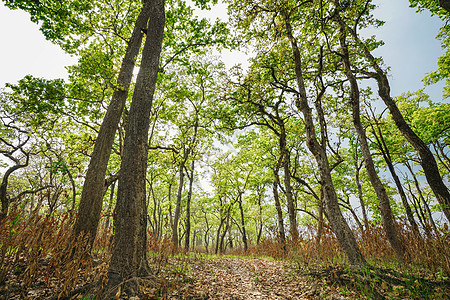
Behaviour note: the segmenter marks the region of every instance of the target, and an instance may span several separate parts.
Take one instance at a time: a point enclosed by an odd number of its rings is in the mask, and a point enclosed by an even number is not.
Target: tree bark
[[[247,252],[248,248],[247,237],[245,224],[244,213],[242,203],[242,192],[239,192],[239,197],[238,195],[239,200],[238,201],[240,213],[241,222],[242,234],[242,239],[244,246],[244,252]]]
[[[111,101],[104,118],[97,137],[91,157],[83,187],[77,219],[73,229],[73,234],[76,236],[83,234],[88,235],[89,247],[92,247],[96,235],[102,207],[103,193],[105,182],[105,175],[116,131],[124,108],[133,74],[135,64],[135,60],[138,55],[143,36],[142,29],[146,29],[153,1],[146,0],[137,19],[122,62],[117,81],[117,86],[114,91]]]
[[[175,247],[175,251],[178,247],[179,242],[178,229],[178,225],[181,212],[181,204],[182,192],[184,184],[184,169],[189,153],[189,149],[184,146],[183,149],[183,157],[179,167],[179,184],[177,194],[177,199],[174,217],[172,232],[172,239],[173,247]]]
[[[384,159],[393,178],[396,185],[398,191],[409,222],[414,233],[419,237],[421,236],[417,224],[414,219],[414,216],[408,203],[406,195],[400,180],[395,170],[389,150],[386,144],[380,127],[373,114],[373,118],[376,124],[378,132],[377,136],[375,129],[371,123],[371,125],[375,139],[376,137],[378,147],[381,152]]]
[[[150,17],[148,25],[148,33],[143,50],[141,66],[137,78],[126,127],[123,154],[117,194],[116,213],[114,217],[115,233],[112,250],[112,255],[108,273],[108,280],[107,287],[115,289],[119,284],[127,281],[123,289],[128,296],[140,295],[136,281],[130,279],[148,274],[148,264],[146,258],[147,203],[146,198],[146,176],[148,152],[148,135],[150,119],[150,115],[159,67],[159,62],[162,45],[165,21],[164,0],[150,0]]]
[[[294,199],[292,193],[291,181],[291,177],[289,168],[290,162],[290,157],[288,152],[286,148],[284,149],[285,153],[283,163],[284,177],[284,182],[286,194],[287,203],[290,225],[290,232],[292,240],[295,241],[299,238],[297,222],[296,213]]]
[[[28,166],[29,158],[29,154],[26,154],[26,162],[23,164],[17,164],[7,169],[2,179],[2,182],[0,186],[0,196],[1,206],[0,221],[6,217],[7,216],[10,202],[10,200],[7,195],[7,189],[9,177],[13,172],[21,168]]]
[[[355,149],[356,152],[354,160],[355,162],[355,178],[357,186],[358,192],[358,197],[361,207],[363,218],[364,226],[365,230],[368,230],[369,228],[368,216],[367,215],[366,208],[363,197],[362,187],[360,179],[360,171],[361,165],[359,165],[358,161],[357,146]]]
[[[356,42],[363,47],[364,53],[366,57],[371,64],[376,73],[370,73],[366,74],[376,79],[378,86],[378,93],[388,108],[396,126],[407,140],[417,152],[421,159],[421,163],[427,181],[448,220],[450,221],[450,193],[447,187],[444,183],[441,176],[435,159],[431,151],[423,141],[411,128],[405,120],[397,105],[390,95],[390,85],[386,73],[382,70],[377,61],[373,56],[365,44],[361,40],[357,34],[352,28],[348,28]]]
[[[405,255],[405,249],[398,233],[387,193],[385,188],[376,172],[368,144],[365,129],[361,123],[360,112],[360,96],[359,87],[356,78],[351,69],[348,47],[345,39],[346,35],[345,25],[338,12],[335,17],[340,29],[340,34],[339,39],[342,53],[341,54],[345,74],[350,84],[350,102],[352,110],[352,122],[357,133],[360,144],[361,151],[364,159],[366,170],[370,181],[377,195],[380,206],[379,206],[382,218],[383,226],[388,238],[389,242],[399,258],[403,259]]]
[[[417,178],[411,166],[407,160],[405,164],[411,174],[413,178],[414,184],[416,188],[418,196],[417,200],[418,198],[417,204],[423,217],[425,224],[426,224],[425,229],[428,233],[430,231],[429,224],[437,234],[438,232],[436,225],[433,220],[431,212],[427,203],[424,197]],[[420,204],[420,202],[422,202],[428,215],[429,223],[428,225],[428,223],[422,208]]]
[[[189,246],[190,234],[191,225],[190,221],[191,201],[193,189],[194,171],[195,166],[195,162],[194,158],[193,158],[191,166],[191,170],[189,178],[189,189],[187,198],[186,209],[186,224],[185,245],[185,250],[189,250],[190,244]],[[192,246],[195,247],[194,243]]]
[[[278,188],[279,182],[279,175],[278,173],[281,167],[282,159],[283,161],[283,156],[280,156],[276,165],[273,172],[274,174],[274,181],[272,185],[272,189],[275,203],[275,206],[277,211],[278,229],[280,241],[282,245],[284,251],[286,251],[286,241],[284,223],[283,219],[283,215],[279,198]]]
[[[308,148],[315,158],[318,165],[319,170],[324,192],[324,200],[327,211],[329,220],[339,243],[343,251],[352,265],[359,266],[365,265],[366,262],[358,246],[355,238],[351,230],[343,216],[339,206],[337,197],[331,175],[331,170],[326,152],[317,140],[311,110],[308,103],[308,99],[302,71],[302,65],[300,52],[296,41],[292,33],[292,28],[289,20],[289,16],[286,12],[284,15],[286,34],[291,46],[294,59],[294,65],[298,90],[298,95],[295,103],[298,109],[302,112],[304,119],[306,135],[306,143]]]

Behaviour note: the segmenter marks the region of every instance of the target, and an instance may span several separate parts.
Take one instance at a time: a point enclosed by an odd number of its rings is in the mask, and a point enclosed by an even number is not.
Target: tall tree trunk
[[[409,181],[408,183],[407,181],[407,188],[406,188],[409,192],[411,196],[412,200],[412,203],[414,207],[414,209],[418,218],[419,222],[422,226],[426,232],[427,235],[431,234],[430,233],[428,229],[429,229],[425,222],[426,222],[426,218],[425,218],[424,214],[417,197],[415,192],[412,188]]]
[[[414,216],[408,203],[407,198],[400,180],[395,170],[389,150],[386,144],[380,127],[373,114],[373,118],[376,123],[378,134],[377,136],[375,129],[371,123],[371,125],[375,139],[376,137],[378,147],[381,152],[384,159],[393,178],[396,185],[398,191],[409,222],[414,233],[420,238],[420,232],[416,222],[415,223]]]
[[[224,243],[226,235],[230,228],[230,209],[228,209],[227,214],[225,221],[225,228],[220,238],[219,251],[221,254],[225,253],[226,247],[225,243]],[[231,205],[230,206],[231,208]]]
[[[101,212],[106,171],[115,135],[125,104],[135,65],[135,60],[138,55],[143,35],[142,29],[146,29],[153,2],[152,0],[146,0],[137,19],[124,56],[117,80],[117,85],[97,136],[86,175],[81,196],[77,219],[73,229],[74,235],[87,234],[89,239],[89,247],[92,247],[96,234]]]
[[[447,145],[442,145],[438,140],[433,143],[433,144],[436,154],[436,155],[441,163],[447,170],[450,174],[450,160],[448,156],[444,153],[444,149],[446,146]],[[442,155],[442,159],[441,157]]]
[[[323,186],[321,186],[321,190],[320,197],[318,201],[319,206],[318,209],[318,227],[316,241],[319,246],[323,235],[324,227],[324,197]]]
[[[370,73],[366,74],[376,79],[378,86],[378,93],[388,108],[396,126],[407,140],[417,152],[421,159],[421,164],[425,174],[426,179],[429,185],[441,206],[442,209],[449,222],[450,220],[450,193],[447,187],[444,183],[441,176],[435,159],[431,151],[423,141],[411,128],[405,120],[397,105],[390,95],[390,84],[386,72],[382,70],[377,61],[370,52],[366,45],[362,42],[357,34],[352,28],[348,27],[348,29],[357,43],[363,47],[364,53],[369,62],[370,62],[376,73]]]
[[[175,211],[174,216],[172,231],[172,241],[173,247],[178,248],[179,243],[178,226],[180,216],[181,212],[181,204],[182,192],[184,184],[184,169],[189,153],[189,149],[185,146],[183,146],[183,157],[179,167],[179,184],[177,194],[177,199]]]
[[[186,210],[186,226],[185,245],[185,249],[189,251],[189,243],[191,226],[190,221],[191,204],[194,176],[195,160],[195,156],[192,152],[194,151],[192,150],[191,151],[192,155],[192,159],[191,172],[189,178],[189,188],[187,197]],[[192,142],[189,149],[194,149],[196,143],[198,131],[198,129],[199,123],[197,118],[194,125],[194,133],[192,138]]]
[[[272,185],[272,189],[275,203],[275,206],[277,211],[278,229],[280,241],[282,245],[284,251],[286,251],[286,241],[284,223],[283,219],[283,215],[280,202],[278,190],[279,180],[279,172],[283,158],[283,156],[280,156],[276,165],[273,172],[274,174],[274,181]]]
[[[106,215],[106,219],[105,230],[109,231],[111,217],[112,211],[112,205],[115,189],[116,181],[115,181],[111,184],[110,189],[110,195],[109,202]]]
[[[418,198],[418,205],[425,221],[427,220],[420,204],[420,202],[422,202],[429,217],[428,219],[429,221],[427,225],[427,226],[430,225],[437,234],[437,228],[432,217],[431,212],[427,203],[427,202],[424,197],[417,178],[411,166],[407,160],[405,164],[406,165],[411,174],[413,178],[416,189],[419,197]],[[426,228],[427,231],[429,231],[429,228]]]
[[[220,221],[216,234],[216,241],[214,254],[218,254],[220,242],[220,236],[221,230],[226,219],[227,218],[221,218]]]
[[[259,214],[258,218],[259,224],[257,224],[257,245],[259,245],[261,239],[263,226],[262,215],[262,207],[261,202],[262,194],[263,192],[259,193],[258,194],[258,202]]]
[[[355,163],[355,178],[357,186],[358,193],[358,197],[360,204],[362,212],[363,219],[365,231],[369,229],[369,225],[368,218],[366,210],[366,206],[364,202],[363,196],[362,187],[360,179],[360,170],[362,165],[359,165],[358,160],[357,148],[355,148],[355,152],[356,152],[354,161]]]
[[[153,183],[153,182],[151,179],[149,182],[150,193],[153,200],[153,206],[152,217],[154,225],[153,230],[153,235],[156,241],[157,240],[159,239],[159,230],[160,225],[159,222],[159,218],[157,217],[157,213],[159,205],[159,201],[157,201],[157,198],[154,192]]]
[[[192,159],[191,170],[189,178],[189,189],[187,198],[186,209],[186,224],[185,245],[185,250],[189,250],[190,231],[191,227],[190,219],[191,203],[192,194],[193,190],[194,170],[195,166],[195,161],[193,157]],[[192,246],[195,247],[195,245]]]
[[[242,203],[242,194],[243,193],[239,192],[239,199],[238,201],[240,213],[241,222],[242,234],[242,239],[244,246],[244,252],[247,252],[248,248],[247,237],[245,224],[244,213]]]
[[[290,156],[286,148],[283,162],[284,178],[284,182],[286,194],[287,203],[290,225],[290,231],[293,241],[297,240],[299,235],[298,230],[294,198],[292,194],[291,177],[289,168],[290,164]]]
[[[164,0],[150,0],[150,17],[148,25],[148,33],[143,50],[141,66],[137,77],[126,128],[122,161],[117,194],[116,213],[114,217],[115,233],[113,244],[111,261],[109,266],[107,287],[115,289],[121,282],[127,282],[123,288],[124,292],[130,296],[134,296],[140,293],[136,280],[129,280],[136,277],[143,276],[149,273],[146,252],[147,207],[146,194],[146,177],[148,153],[148,135],[150,119],[150,115],[159,67],[159,63],[165,23],[165,17]]]
[[[343,251],[349,260],[350,264],[359,266],[367,264],[357,244],[356,240],[339,207],[338,201],[331,175],[331,170],[326,152],[317,140],[312,115],[311,108],[309,107],[307,94],[302,72],[301,55],[296,41],[292,33],[291,25],[289,19],[290,16],[285,12],[284,16],[287,39],[288,38],[292,49],[294,60],[294,65],[299,94],[296,100],[296,106],[302,113],[304,118],[306,135],[306,143],[308,148],[315,158],[318,166],[324,191],[324,201],[326,206],[328,218],[340,245]]]
[[[360,144],[361,151],[364,159],[366,170],[370,181],[377,195],[384,228],[390,243],[399,258],[403,259],[405,254],[405,249],[398,233],[387,193],[385,188],[376,172],[368,144],[365,129],[361,123],[360,112],[360,94],[357,80],[351,69],[348,48],[345,40],[346,35],[345,25],[338,12],[335,17],[340,29],[340,35],[339,39],[342,53],[341,57],[344,67],[344,71],[347,78],[350,83],[350,102],[352,109],[352,122],[357,133]]]
[[[208,233],[210,229],[209,222],[208,223],[207,213],[204,211],[203,210],[206,226],[206,230],[204,234],[205,250],[208,255],[209,251],[208,248],[209,246],[209,240]]]

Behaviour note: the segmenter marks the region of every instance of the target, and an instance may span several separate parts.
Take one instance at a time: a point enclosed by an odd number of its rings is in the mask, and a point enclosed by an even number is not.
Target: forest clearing
[[[77,61],[65,67],[67,75],[41,77],[29,73],[0,87],[0,298],[9,299],[450,299],[450,102],[450,1],[418,0],[395,2],[384,0],[138,0],[2,0],[2,8],[23,12],[38,29],[38,35]],[[417,75],[423,80],[407,87],[399,85],[384,57],[406,60],[402,77],[416,73],[431,49],[418,36],[417,23],[426,34],[436,36],[441,48],[433,69]],[[413,46],[401,52],[392,39],[387,44],[377,36],[386,22],[394,30],[404,27]],[[428,20],[434,21],[436,32],[429,31]],[[428,91],[438,84],[440,96]],[[6,74],[15,69],[15,65],[0,71]],[[405,34],[394,34],[394,39],[404,38]],[[407,54],[420,53],[419,59]],[[246,57],[240,64],[237,56]]]

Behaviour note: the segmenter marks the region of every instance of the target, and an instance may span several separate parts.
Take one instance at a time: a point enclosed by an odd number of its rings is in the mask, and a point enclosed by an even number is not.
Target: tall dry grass
[[[35,211],[25,217],[17,207],[12,207],[10,213],[0,224],[0,286],[7,285],[8,289],[2,292],[7,299],[9,294],[20,294],[22,298],[40,298],[45,296],[38,294],[45,292],[47,286],[49,295],[56,292],[61,295],[66,295],[77,286],[89,282],[100,280],[106,271],[106,265],[90,257],[86,249],[87,240],[80,237],[75,239],[71,235],[73,225],[76,217],[68,212],[57,215],[45,216]]]

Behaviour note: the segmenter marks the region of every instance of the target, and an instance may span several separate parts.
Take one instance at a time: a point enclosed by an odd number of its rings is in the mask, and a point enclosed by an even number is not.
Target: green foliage
[[[40,78],[35,78],[28,74],[25,78],[20,80],[17,85],[7,84],[7,87],[11,88],[12,92],[12,99],[14,99],[14,112],[17,114],[23,114],[24,121],[33,124],[33,126],[39,126],[43,127],[47,125],[51,126],[46,129],[52,129],[51,124],[47,123],[59,115],[66,105],[65,100],[66,94],[64,81],[60,79],[52,80],[48,80]]]
[[[25,0],[4,0],[6,6],[12,9],[20,9],[30,13],[31,21],[40,24],[40,28],[42,32],[47,39],[61,45],[65,50],[73,49],[79,46],[80,42],[72,36],[76,36],[89,28],[86,24],[89,24],[83,16],[93,9],[96,2],[83,0],[69,1],[47,0],[43,1]]]

